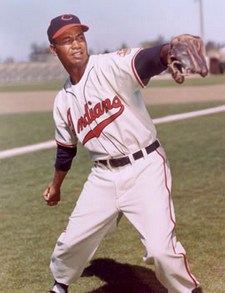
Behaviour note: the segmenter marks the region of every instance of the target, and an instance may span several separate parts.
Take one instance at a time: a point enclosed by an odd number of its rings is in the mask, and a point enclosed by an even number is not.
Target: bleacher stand
[[[15,82],[21,83],[31,81],[38,81],[59,80],[63,80],[67,77],[67,73],[60,63],[58,61],[54,62],[48,62],[18,63],[0,64],[0,84]]]

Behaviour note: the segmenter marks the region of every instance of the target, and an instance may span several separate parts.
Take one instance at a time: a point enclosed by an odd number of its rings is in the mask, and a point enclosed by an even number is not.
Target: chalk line
[[[153,119],[154,124],[160,124],[167,123],[169,122],[182,120],[191,118],[201,116],[212,114],[225,111],[225,105],[221,105],[223,106],[219,106],[211,108],[200,110],[184,113],[172,115],[166,116],[161,118]]]
[[[54,141],[46,141],[46,142],[30,145],[27,146],[10,149],[8,150],[0,151],[0,159],[2,159],[15,156],[33,152],[52,148],[56,146],[56,142]]]
[[[160,124],[192,118],[216,113],[225,111],[225,105],[221,105],[223,106],[219,106],[211,108],[195,111],[184,113],[166,116],[165,117],[153,119],[153,122],[155,125]],[[48,141],[41,143],[25,146],[2,151],[0,151],[0,159],[3,159],[15,156],[24,154],[52,148],[57,146],[54,140],[50,140],[52,141]]]

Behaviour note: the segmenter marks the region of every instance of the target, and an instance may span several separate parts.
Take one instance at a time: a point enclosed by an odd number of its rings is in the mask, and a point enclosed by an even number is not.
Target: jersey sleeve
[[[55,125],[55,139],[57,144],[66,147],[70,147],[74,148],[77,144],[78,139],[77,138],[73,125],[72,121],[70,118],[70,113],[67,109],[66,105],[65,104],[66,95],[63,95],[63,89],[56,97],[54,105],[53,114]]]
[[[113,71],[112,77],[114,75],[116,79],[122,82],[125,86],[130,87],[134,90],[137,89],[144,88],[146,84],[146,79],[148,80],[152,77],[159,74],[167,68],[167,67],[163,65],[160,59],[160,52],[162,46],[157,46],[145,49],[141,48],[134,48],[130,49],[126,48],[120,50],[116,52],[112,56],[112,60],[111,67]]]
[[[160,45],[161,46],[157,46],[141,50],[136,56],[135,60],[134,61],[134,66],[137,73],[142,82],[148,80],[152,77],[159,74],[168,68],[164,65],[163,65],[160,58],[160,54],[162,46]]]
[[[137,55],[142,49],[140,48],[123,48],[118,51],[108,55],[106,53],[104,57],[105,59],[105,64],[102,68],[107,72],[110,78],[110,81],[120,93],[124,91],[128,91],[130,90],[133,92],[141,88],[145,86],[144,85],[139,77],[135,68],[135,59]]]

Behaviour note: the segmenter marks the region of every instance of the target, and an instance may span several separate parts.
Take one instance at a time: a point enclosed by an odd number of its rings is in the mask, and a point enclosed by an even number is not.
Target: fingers
[[[50,189],[48,186],[48,189],[47,187],[43,193],[43,197],[45,201],[48,201],[50,197],[50,192],[49,194]]]
[[[49,206],[54,206],[58,204],[58,201],[48,201],[47,204]]]
[[[197,73],[203,77],[207,76],[208,72],[208,69],[206,61],[204,54],[204,50],[205,51],[203,42],[200,39],[195,45],[193,49],[193,55],[195,60],[194,65],[194,70],[196,71],[192,73]]]
[[[208,75],[208,68],[204,57],[202,57],[202,69],[200,73],[201,76],[204,77]]]
[[[183,83],[185,77],[183,76],[187,76],[191,73],[194,74],[198,74],[203,77],[207,76],[208,72],[208,69],[205,57],[204,56],[205,49],[202,40],[198,37],[193,36],[189,35],[182,35],[175,38],[171,41],[171,45],[170,49],[168,53],[168,66],[172,74],[173,79],[178,83]]]
[[[55,190],[50,188],[49,186],[48,189],[47,187],[43,193],[43,197],[46,202],[46,204],[50,206],[54,206],[57,205],[60,200],[60,192],[56,192]]]
[[[47,205],[49,206],[53,206],[57,205],[60,200],[58,198],[52,197],[49,196],[48,199],[45,200]]]

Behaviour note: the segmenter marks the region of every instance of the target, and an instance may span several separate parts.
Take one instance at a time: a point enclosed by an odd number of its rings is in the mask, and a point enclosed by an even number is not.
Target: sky
[[[5,0],[0,0],[0,62],[4,62],[5,58],[12,57],[17,62],[26,62],[29,58],[29,54],[31,51],[31,44],[35,43],[39,45],[48,45],[48,41],[46,32],[51,19],[59,15],[70,13],[77,15],[83,23],[89,26],[90,28],[86,35],[88,46],[92,51],[97,52],[105,50],[113,51],[125,44],[130,47],[139,47],[144,41],[152,41],[161,36],[168,40],[177,35],[187,33],[198,35],[202,35],[200,16],[200,3],[202,1],[203,21],[203,37],[206,42],[210,40],[225,45],[225,0],[118,0]]]

